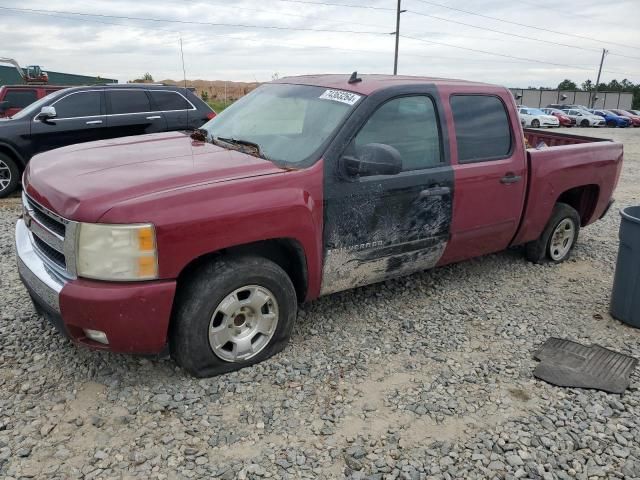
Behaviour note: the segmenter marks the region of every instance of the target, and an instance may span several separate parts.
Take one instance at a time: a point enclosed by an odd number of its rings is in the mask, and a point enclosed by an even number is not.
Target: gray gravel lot
[[[609,317],[608,304],[617,249],[618,214],[614,210],[603,221],[583,230],[572,260],[560,266],[537,266],[526,262],[518,249],[328,297],[302,307],[291,345],[280,355],[260,365],[224,376],[202,380],[188,377],[168,359],[156,360],[93,352],[74,347],[37,316],[17,276],[14,262],[13,227],[19,213],[17,197],[0,203],[0,478],[277,478],[369,478],[373,479],[474,478],[640,478],[640,371],[633,372],[631,388],[624,396],[555,387],[534,379],[532,352],[551,335],[586,343],[593,342],[640,358],[640,332]],[[625,144],[626,164],[616,196],[619,207],[640,203],[640,129],[579,131],[616,139]]]

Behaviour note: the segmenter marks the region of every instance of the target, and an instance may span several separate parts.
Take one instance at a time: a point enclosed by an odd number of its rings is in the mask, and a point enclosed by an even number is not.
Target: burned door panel
[[[325,210],[325,258],[323,270],[322,295],[401,276],[434,267],[442,256],[448,240],[452,213],[453,173],[450,167],[441,167],[425,172],[404,172],[397,177],[368,181],[354,185],[343,185],[345,194],[331,196],[326,199]],[[441,195],[428,194],[431,188],[449,190]]]
[[[368,284],[434,267],[442,256],[450,235],[454,189],[454,176],[450,161],[448,133],[439,95],[433,84],[390,87],[370,95],[358,107],[325,154],[324,257],[321,295]],[[397,150],[402,160],[402,171],[395,175],[353,177],[344,172],[340,159],[345,156],[352,158],[361,145],[369,145],[373,143],[388,145]]]

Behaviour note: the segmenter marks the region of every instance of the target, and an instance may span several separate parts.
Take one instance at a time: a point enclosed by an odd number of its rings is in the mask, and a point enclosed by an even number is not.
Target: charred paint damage
[[[442,168],[436,175],[440,177],[437,189],[447,184],[450,191],[441,195],[429,195],[429,186],[435,179],[430,175],[409,173],[398,178],[369,182],[356,189],[360,191],[330,198],[326,201],[325,218],[325,254],[321,294],[327,294],[381,281],[434,267],[441,257],[447,244],[452,214],[452,175],[449,169]],[[421,181],[415,182],[416,177],[421,177]],[[344,185],[348,190],[351,185]]]

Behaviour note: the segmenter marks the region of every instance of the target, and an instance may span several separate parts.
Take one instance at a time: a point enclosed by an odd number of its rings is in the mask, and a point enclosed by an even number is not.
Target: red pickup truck
[[[27,106],[51,93],[69,87],[61,86],[52,86],[16,85],[14,86],[0,86],[0,118],[13,116]]]
[[[568,257],[581,228],[601,218],[609,209],[622,166],[623,149],[620,143],[572,135],[522,130],[512,94],[504,87],[453,80],[408,77],[323,75],[283,79],[261,86],[193,133],[174,132],[116,139],[61,148],[33,157],[24,174],[23,217],[15,226],[19,272],[37,307],[78,344],[111,351],[151,354],[169,350],[176,362],[197,377],[230,371],[264,360],[283,348],[291,333],[298,302],[520,245],[533,262],[561,262]]]

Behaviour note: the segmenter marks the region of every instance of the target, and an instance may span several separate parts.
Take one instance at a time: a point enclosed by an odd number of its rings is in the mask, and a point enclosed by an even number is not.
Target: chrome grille
[[[65,245],[65,241],[69,227],[72,223],[47,209],[33,200],[23,192],[22,198],[23,202],[23,218],[30,234],[34,249],[47,265],[60,274],[67,276],[72,276],[73,272],[69,271],[70,260],[67,256]]]

